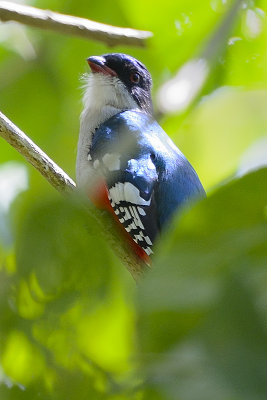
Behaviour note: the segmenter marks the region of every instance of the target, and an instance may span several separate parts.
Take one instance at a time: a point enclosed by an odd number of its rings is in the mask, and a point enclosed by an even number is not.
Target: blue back
[[[139,111],[124,111],[114,116],[101,125],[96,131],[93,137],[90,153],[93,159],[100,159],[107,153],[115,152],[121,155],[120,171],[110,171],[106,179],[110,188],[114,183],[128,181],[134,184],[140,191],[141,196],[146,200],[153,195],[153,212],[158,229],[161,230],[174,212],[182,205],[196,198],[205,196],[205,192],[195,171],[189,162],[155,120],[149,115]]]

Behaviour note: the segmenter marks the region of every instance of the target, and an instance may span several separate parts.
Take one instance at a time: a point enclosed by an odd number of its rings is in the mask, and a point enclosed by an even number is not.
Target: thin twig
[[[199,58],[204,58],[210,63],[208,64],[213,64],[217,62],[220,55],[224,53],[229,38],[237,20],[237,17],[240,15],[239,12],[241,9],[243,3],[244,5],[244,0],[234,0],[218,25],[215,29],[213,33],[207,41],[200,53]]]
[[[45,178],[50,184],[60,192],[67,192],[71,191],[75,188],[75,184],[73,180],[55,163],[23,132],[8,119],[5,115],[0,112],[0,134],[4,139],[30,162]]]
[[[201,93],[210,75],[212,70],[218,62],[220,57],[225,51],[228,40],[238,16],[244,0],[233,0],[224,16],[210,37],[206,40],[199,53],[180,67],[175,77],[164,83],[158,92],[158,105],[161,112],[166,113],[185,114],[194,103]]]
[[[100,23],[90,20],[73,16],[61,14],[47,10],[43,10],[36,8],[19,4],[4,1],[0,1],[0,20],[5,21],[15,21],[38,28],[47,29],[66,34],[83,37],[84,38],[103,42],[110,46],[119,45],[126,45],[145,46],[145,40],[153,35],[151,32],[112,26]]]
[[[73,193],[76,186],[73,180],[52,160],[22,131],[8,119],[5,115],[0,112],[0,136],[3,138],[13,147],[30,163],[34,166],[55,189],[62,193]],[[144,264],[130,249],[126,241],[122,239],[113,222],[107,212],[96,210],[98,209],[86,207],[87,210],[91,217],[93,217],[103,233],[106,239],[111,245],[115,253],[125,265],[135,280],[138,280],[146,268]]]

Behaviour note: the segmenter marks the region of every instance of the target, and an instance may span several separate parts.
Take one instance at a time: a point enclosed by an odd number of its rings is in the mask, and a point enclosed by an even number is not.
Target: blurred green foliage
[[[106,244],[95,222],[74,198],[64,199],[2,139],[0,149],[0,400],[27,399],[83,399],[220,400],[267,399],[267,393],[267,170],[258,166],[267,160],[266,118],[267,100],[267,47],[266,0],[248,0],[236,18],[235,24],[200,96],[184,115],[162,115],[160,123],[194,165],[208,193],[208,199],[183,212],[175,220],[158,245],[153,269],[137,287],[124,267]],[[222,0],[146,2],[139,0],[131,3],[120,0],[85,1],[37,0],[28,4],[115,25],[151,30],[154,34],[146,49],[118,47],[112,50],[99,43],[28,28],[11,23],[0,25],[0,110],[22,129],[73,178],[81,105],[80,75],[87,71],[86,58],[91,55],[115,51],[130,53],[144,62],[153,75],[155,107],[158,88],[187,61],[199,53],[224,15],[231,2]],[[15,166],[13,181],[6,172]]]

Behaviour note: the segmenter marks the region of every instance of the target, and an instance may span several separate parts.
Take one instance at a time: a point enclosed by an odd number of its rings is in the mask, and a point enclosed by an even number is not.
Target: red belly
[[[108,210],[116,221],[121,232],[123,236],[127,241],[132,250],[141,260],[147,264],[151,264],[150,258],[142,248],[134,241],[130,235],[125,229],[123,225],[120,222],[112,207],[108,198],[108,190],[106,186],[104,181],[100,183],[95,187],[94,194],[90,193],[89,197],[93,203],[97,208],[104,209]]]

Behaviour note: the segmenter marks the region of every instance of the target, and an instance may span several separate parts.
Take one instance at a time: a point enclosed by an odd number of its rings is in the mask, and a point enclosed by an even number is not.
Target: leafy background
[[[151,30],[154,34],[145,50],[120,46],[110,49],[102,44],[8,23],[0,25],[0,109],[69,174],[75,178],[75,160],[81,103],[80,76],[88,70],[85,60],[88,56],[114,51],[129,53],[143,61],[151,72],[154,80],[153,94],[158,120],[195,167],[208,193],[208,199],[179,214],[158,245],[153,268],[137,286],[105,242],[94,221],[79,206],[75,198],[64,199],[2,139],[0,148],[0,399],[89,399],[221,400],[266,399],[267,395],[267,201],[267,133],[267,49],[266,0],[244,2],[240,13],[236,13],[234,28],[228,32],[228,41],[222,44],[218,38],[215,61],[205,87],[186,112],[178,115],[162,114],[157,106],[157,93],[162,84],[172,77],[182,65],[200,53],[231,5],[231,1],[209,0],[198,1],[188,0],[158,2],[137,0],[133,3],[117,0],[88,1],[36,0],[27,4],[64,13],[85,17],[109,24]]]

